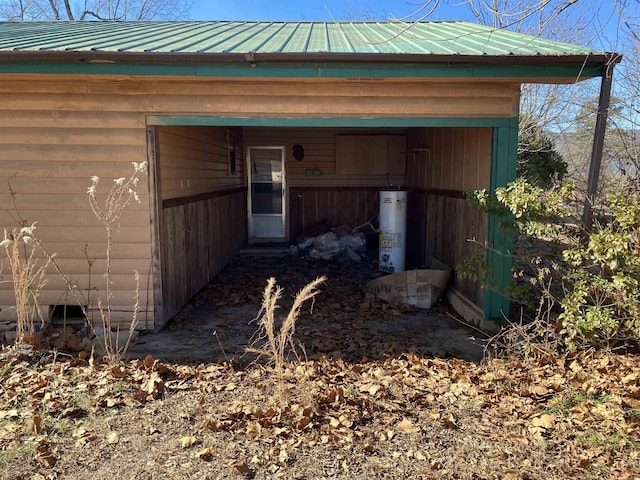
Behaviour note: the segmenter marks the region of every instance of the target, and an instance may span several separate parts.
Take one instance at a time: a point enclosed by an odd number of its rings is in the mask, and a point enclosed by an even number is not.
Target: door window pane
[[[284,197],[283,193],[284,183],[284,166],[283,161],[284,149],[280,147],[274,148],[249,147],[249,173],[250,183],[249,187],[250,205],[250,220],[249,228],[250,236],[256,238],[280,238],[284,236]]]
[[[282,183],[252,183],[252,190],[251,194],[252,204],[252,214],[282,214]]]

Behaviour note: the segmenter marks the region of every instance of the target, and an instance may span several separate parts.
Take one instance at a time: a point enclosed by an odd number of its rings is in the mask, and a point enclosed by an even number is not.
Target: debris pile
[[[375,228],[370,221],[361,226],[353,228],[347,224],[335,227],[331,227],[325,224],[318,224],[307,228],[298,238],[297,252],[302,256],[323,260],[330,260],[342,263],[347,262],[359,262],[368,257],[367,252],[372,243],[370,238],[377,235]]]

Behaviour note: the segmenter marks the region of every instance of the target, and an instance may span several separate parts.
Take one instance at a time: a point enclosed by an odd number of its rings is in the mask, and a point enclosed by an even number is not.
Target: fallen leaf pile
[[[428,319],[406,306],[390,306],[365,293],[361,287],[377,273],[372,265],[349,266],[277,259],[239,260],[212,283],[169,325],[172,335],[184,335],[185,355],[220,347],[201,364],[167,362],[148,356],[111,367],[92,359],[74,331],[60,331],[54,348],[68,347],[70,354],[37,351],[23,344],[0,350],[0,479],[224,478],[304,478],[325,479],[380,478],[546,480],[585,479],[640,480],[640,357],[631,355],[581,354],[536,361],[494,360],[477,363],[455,357],[461,352],[442,347],[428,348],[435,331],[425,327]],[[311,279],[323,274],[329,278],[311,308],[303,311],[296,326],[296,340],[303,343],[306,361],[288,364],[278,376],[271,368],[241,356],[256,328],[237,312],[257,314],[266,279],[273,274],[286,291],[281,310],[287,312],[292,295]],[[218,320],[213,328],[201,308]],[[442,322],[436,307],[434,323]]]
[[[218,364],[194,366],[164,363],[150,357],[112,367],[92,361],[65,357],[44,359],[37,353],[16,353],[16,349],[5,349],[0,356],[0,478],[120,478],[151,472],[150,478],[184,478],[206,474],[210,478],[355,478],[550,479],[585,478],[640,479],[640,361],[637,356],[582,354],[536,363],[494,360],[480,365],[455,359],[446,360],[407,354],[381,361],[358,363],[324,359],[289,365],[281,378],[260,364],[240,371]]]
[[[340,358],[350,362],[361,362],[370,359],[379,360],[409,352],[422,355],[459,356],[454,344],[434,347],[429,331],[434,323],[452,321],[442,310],[442,304],[438,303],[427,315],[433,317],[441,316],[438,320],[425,321],[425,312],[416,311],[415,307],[408,305],[390,305],[365,292],[365,286],[371,280],[380,276],[377,261],[346,265],[287,256],[283,257],[240,257],[194,298],[188,307],[182,310],[168,325],[168,330],[174,335],[182,336],[193,348],[182,356],[177,354],[173,358],[179,361],[196,354],[201,361],[221,360],[228,361],[232,356],[237,364],[251,362],[241,358],[255,333],[256,325],[250,322],[260,309],[262,294],[268,278],[274,276],[285,293],[280,303],[281,311],[288,310],[296,292],[318,276],[327,277],[313,303],[301,310],[296,329],[296,341],[303,342],[308,359]],[[215,330],[216,339],[204,346],[197,342],[199,338],[209,339]],[[477,358],[483,349],[477,347]]]

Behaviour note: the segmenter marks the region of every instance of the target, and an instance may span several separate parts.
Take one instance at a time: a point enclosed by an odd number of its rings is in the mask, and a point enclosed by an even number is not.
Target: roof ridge
[[[465,20],[430,20],[408,21],[397,19],[375,20],[268,20],[163,20],[97,20],[93,19],[89,20],[75,20],[61,19],[59,20],[34,20],[30,21],[0,20],[0,24],[94,24],[167,24],[190,23],[188,24],[203,23],[273,23],[284,24],[288,23],[295,24],[303,23],[308,24],[387,24],[391,23],[408,24],[427,24],[450,23],[465,23],[475,25],[485,25]]]

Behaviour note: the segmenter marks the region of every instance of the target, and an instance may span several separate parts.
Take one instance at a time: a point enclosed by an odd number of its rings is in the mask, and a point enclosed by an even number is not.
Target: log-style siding
[[[0,86],[0,179],[0,201],[4,208],[0,212],[0,225],[6,228],[16,226],[8,184],[9,178],[20,214],[28,223],[37,222],[36,233],[56,259],[61,269],[88,301],[89,309],[96,309],[99,298],[104,304],[105,280],[106,231],[90,210],[87,191],[93,175],[101,178],[98,188],[99,199],[103,200],[113,184],[113,179],[130,175],[134,169],[130,163],[146,161],[146,138],[144,116],[139,113],[94,111],[80,105],[74,109],[64,108],[66,93],[77,88],[70,83],[32,82],[25,88],[33,93],[25,94],[21,83],[2,81]],[[112,266],[114,321],[125,323],[131,319],[136,287],[134,269],[140,273],[140,328],[154,328],[150,254],[149,201],[147,181],[143,178],[137,189],[141,202],[132,201],[119,220],[113,233]],[[65,281],[52,271],[40,295],[40,302],[46,314],[49,305],[75,304],[73,297],[65,292]],[[12,285],[5,264],[0,292],[0,318],[9,319],[14,315]],[[20,100],[32,96],[44,99],[36,110]]]
[[[131,162],[147,161],[147,117],[171,115],[230,117],[351,117],[356,118],[389,117],[398,118],[513,117],[517,110],[518,84],[427,82],[423,79],[363,81],[321,79],[289,80],[212,79],[181,77],[148,77],[8,74],[0,76],[0,186],[12,178],[18,207],[29,222],[39,221],[38,232],[49,248],[65,261],[66,274],[78,280],[79,290],[87,289],[88,273],[85,257],[97,259],[97,268],[105,256],[105,237],[98,222],[92,223],[86,191],[91,175],[102,177],[101,191],[106,192],[113,179],[131,173]],[[143,276],[139,294],[145,319],[144,328],[153,328],[154,286],[151,281],[152,249],[150,187],[144,180],[138,187],[141,203],[133,202],[124,213],[114,234],[113,259],[118,268],[114,291],[115,321],[128,322],[136,286],[133,275],[127,274],[127,266],[138,268]],[[231,235],[241,235],[246,222],[244,194],[236,194],[197,202],[214,202],[214,207],[175,206],[179,211],[166,213],[173,222],[163,226],[162,234],[167,234],[170,224],[175,232],[188,223],[210,214],[210,222],[226,208],[238,218]],[[306,160],[290,170],[293,186],[315,186],[318,178],[305,175],[306,168],[316,166],[328,174],[332,168],[321,159],[333,155],[330,145],[326,155],[316,155],[312,148],[306,148]],[[66,303],[65,291],[52,273],[40,300],[44,305]],[[180,170],[168,171],[165,186],[160,175],[160,191],[169,196],[191,196],[180,183]],[[367,187],[387,184],[364,174],[336,178],[334,185]],[[13,295],[9,287],[0,290],[0,318],[12,316]],[[205,192],[210,190],[208,181],[190,174],[187,189]],[[96,267],[92,268],[92,282],[97,298],[104,294],[104,280]],[[181,293],[179,301],[170,290],[161,301],[175,306],[187,297]],[[0,201],[6,209],[12,203],[7,187],[0,189]],[[0,226],[9,227],[15,224],[4,210],[0,215]],[[218,187],[228,190],[236,180],[225,177]],[[288,138],[286,144],[309,142]],[[206,275],[218,269],[219,262],[206,271]],[[184,131],[176,131],[172,135],[185,138]],[[239,169],[244,165],[241,153],[238,157]],[[224,154],[221,148],[215,147],[218,155]],[[162,265],[164,270],[178,266]],[[232,197],[234,204],[224,205]],[[4,270],[4,280],[11,280]]]
[[[492,128],[432,128],[411,130],[409,139],[411,153],[408,162],[407,183],[412,191],[409,204],[409,224],[414,226],[415,233],[409,236],[408,263],[430,266],[434,258],[454,268],[461,262],[478,251],[478,244],[486,243],[488,228],[487,215],[465,199],[465,191],[489,188],[492,152],[491,148]],[[479,283],[455,277],[454,282],[455,289],[480,308],[485,300]]]
[[[161,165],[161,196],[163,200],[181,197],[191,197],[206,193],[235,188],[243,185],[243,177],[244,168],[241,128],[211,127],[194,127],[178,126],[176,127],[159,127],[159,154]],[[228,137],[235,139],[236,149],[236,174],[231,174],[229,169]]]

